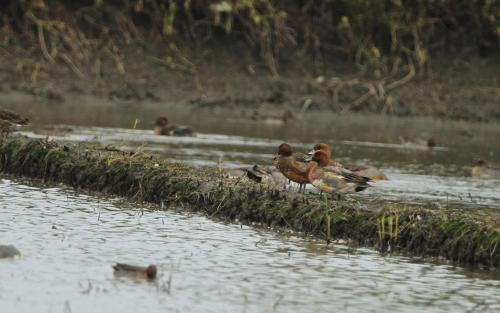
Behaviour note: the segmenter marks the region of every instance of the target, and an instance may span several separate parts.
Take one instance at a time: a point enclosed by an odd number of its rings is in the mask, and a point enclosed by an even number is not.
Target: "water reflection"
[[[500,284],[492,275],[475,277],[446,265],[420,264],[402,257],[385,258],[368,249],[349,250],[341,245],[326,247],[323,243],[294,237],[280,237],[268,232],[238,225],[215,223],[202,216],[171,211],[159,212],[115,199],[104,199],[76,193],[72,190],[29,186],[4,178],[0,183],[0,224],[2,243],[13,243],[23,252],[20,260],[2,260],[0,275],[0,300],[4,312],[31,312],[35,306],[39,312],[166,312],[290,312],[346,311],[351,312],[383,311],[412,312],[460,312],[475,311],[494,312],[500,310],[500,303],[497,296]],[[156,263],[159,269],[159,278],[153,282],[113,276],[111,266],[115,261],[142,264]]]

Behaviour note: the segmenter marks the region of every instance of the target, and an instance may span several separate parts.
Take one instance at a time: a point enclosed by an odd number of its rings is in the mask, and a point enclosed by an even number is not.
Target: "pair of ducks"
[[[331,155],[331,149],[325,144],[318,144],[313,147],[312,154],[312,161],[308,160],[306,155],[299,153],[294,153],[289,144],[284,143],[279,146],[277,155],[275,159],[275,166],[284,176],[290,180],[299,184],[299,191],[305,191],[305,184],[311,184],[322,193],[340,194],[351,193],[361,191],[369,187],[371,181],[388,179],[386,176],[375,168],[370,166],[359,166],[351,169],[345,168],[338,162],[330,159]]]

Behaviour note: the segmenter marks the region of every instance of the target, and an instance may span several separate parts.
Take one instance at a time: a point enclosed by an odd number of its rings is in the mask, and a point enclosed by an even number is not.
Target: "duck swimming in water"
[[[157,267],[154,265],[150,265],[146,267],[132,265],[121,263],[117,263],[117,264],[113,266],[114,271],[115,275],[123,275],[134,276],[138,278],[153,279],[156,277],[157,271]]]
[[[294,114],[288,109],[283,112],[281,116],[260,116],[260,114],[256,111],[253,116],[252,119],[257,120],[267,125],[274,126],[289,126],[293,123],[294,119]]]
[[[193,134],[193,131],[187,127],[174,125],[169,125],[169,121],[167,117],[165,116],[161,116],[156,119],[155,125],[154,132],[157,135],[174,136],[189,136]]]
[[[472,168],[471,171],[471,176],[475,178],[485,178],[500,179],[500,166],[492,164],[482,159],[479,159]]]
[[[352,172],[357,175],[367,177],[374,181],[381,180],[388,180],[387,176],[375,167],[370,165],[364,165],[344,166],[339,162],[335,160],[330,159],[331,157],[331,151],[328,145],[323,143],[319,143],[314,146],[311,152],[312,154],[316,151],[323,151],[327,156],[329,160],[329,165],[340,167],[344,168]]]
[[[426,140],[419,138],[418,138],[414,141],[409,141],[407,137],[401,136],[399,139],[404,149],[427,151],[433,150],[437,145],[437,141],[433,138],[432,137]]]

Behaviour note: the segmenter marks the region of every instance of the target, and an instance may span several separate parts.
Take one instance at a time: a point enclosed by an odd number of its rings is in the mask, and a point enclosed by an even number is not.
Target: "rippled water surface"
[[[0,244],[13,244],[23,253],[19,260],[0,260],[0,312],[327,312],[500,312],[500,278],[497,273],[470,272],[446,265],[412,260],[396,256],[385,257],[370,249],[351,250],[341,245],[325,247],[324,243],[293,237],[284,237],[245,226],[215,222],[199,215],[188,215],[174,210],[160,211],[118,199],[104,199],[77,193],[70,189],[36,187],[27,182],[0,178]],[[88,99],[88,103],[50,103],[9,96],[2,100],[2,106],[26,114],[33,122],[32,126],[21,131],[22,135],[58,140],[93,141],[113,145],[124,150],[153,152],[197,166],[246,167],[256,164],[270,165],[278,145],[284,141],[291,143],[297,151],[307,152],[317,142],[327,142],[333,149],[334,157],[346,164],[370,164],[382,168],[390,181],[378,182],[358,196],[371,200],[447,205],[466,210],[481,209],[485,214],[500,215],[500,180],[470,178],[473,160],[481,158],[500,164],[500,125],[442,121],[433,119],[410,119],[362,116],[348,116],[311,112],[296,114],[297,118],[290,127],[275,126],[250,119],[252,109],[230,112],[225,109],[208,110],[187,108],[161,103],[94,103],[95,98]],[[153,282],[114,276],[111,266],[115,261],[146,265],[153,262],[159,266],[159,278]],[[165,114],[176,123],[191,126],[197,133],[192,137],[173,137],[155,136],[152,131],[154,117]],[[401,135],[411,138],[436,138],[439,146],[432,151],[409,149],[398,140]],[[53,125],[69,125],[71,132],[48,134],[42,128]]]
[[[128,203],[120,199],[105,199],[77,193],[70,189],[38,187],[6,178],[0,179],[0,230],[2,244],[14,243],[23,256],[15,260],[0,260],[0,312],[269,312],[500,312],[500,281],[496,274],[472,273],[446,265],[420,263],[398,256],[384,257],[374,251],[366,249],[350,250],[341,245],[325,247],[324,243],[296,237],[281,237],[266,231],[233,224],[221,224],[196,214],[189,215],[172,210],[164,211]],[[159,276],[156,281],[150,282],[127,277],[114,277],[111,266],[115,261],[137,264],[158,264]]]
[[[278,145],[284,141],[291,143],[296,151],[308,152],[315,143],[324,142],[333,147],[333,157],[345,164],[369,164],[379,167],[389,176],[389,181],[377,183],[360,195],[387,201],[418,203],[438,202],[442,205],[456,205],[466,209],[480,207],[500,211],[500,181],[489,179],[472,179],[470,175],[473,162],[481,158],[500,165],[500,123],[483,124],[449,121],[426,118],[404,118],[377,116],[341,115],[325,112],[295,112],[296,118],[292,124],[286,127],[266,124],[262,119],[252,120],[254,107],[206,109],[180,106],[167,103],[106,102],[93,98],[76,102],[54,103],[28,99],[12,95],[1,99],[4,105],[11,109],[25,113],[33,122],[32,127],[24,130],[23,134],[34,137],[44,137],[48,134],[41,129],[49,125],[66,124],[73,129],[69,134],[57,133],[50,138],[61,140],[88,141],[93,140],[106,144],[112,144],[121,149],[133,151],[139,149],[163,154],[171,159],[180,160],[198,166],[220,166],[230,168],[247,167],[255,164],[270,165]],[[166,114],[173,123],[191,126],[197,134],[192,137],[177,137],[155,136],[152,131],[155,117]],[[412,149],[400,142],[402,135],[414,141],[433,137],[438,143],[438,147],[432,151]],[[262,112],[260,117],[265,118],[266,114]],[[131,129],[135,123],[138,129]]]
[[[482,140],[468,140],[465,146],[457,125],[449,124],[444,125],[442,130],[435,130],[447,135],[451,140],[431,151],[423,151],[409,148],[403,144],[374,141],[388,138],[377,138],[377,132],[372,130],[372,137],[354,141],[352,134],[349,140],[343,140],[344,131],[339,131],[337,139],[332,139],[326,129],[315,137],[303,136],[308,133],[307,127],[301,131],[300,124],[289,129],[278,127],[268,128],[267,138],[236,135],[238,130],[233,131],[225,130],[227,134],[199,133],[189,137],[155,136],[151,130],[101,127],[72,127],[71,133],[51,135],[54,140],[97,141],[106,145],[111,144],[124,151],[134,151],[141,150],[163,154],[171,159],[185,162],[197,166],[221,166],[227,168],[248,168],[254,164],[270,165],[279,144],[284,141],[290,142],[297,151],[308,152],[316,142],[326,142],[334,148],[335,158],[346,164],[370,164],[378,167],[389,177],[389,181],[377,182],[360,196],[375,197],[390,201],[401,201],[411,203],[441,202],[443,205],[458,204],[466,209],[481,207],[500,209],[500,181],[492,179],[474,179],[470,177],[472,161],[480,157],[495,161],[500,157],[500,127],[483,130]],[[392,141],[397,140],[396,127],[384,131],[378,120],[371,126],[393,135]],[[32,137],[46,138],[46,134],[35,131],[23,131],[22,134]],[[250,127],[252,122],[247,120],[242,122],[240,132],[245,133],[243,126]],[[469,125],[472,130],[482,127],[476,125]],[[355,123],[360,117],[351,117]],[[253,123],[253,127],[260,128],[259,124]],[[332,117],[333,122],[340,117]],[[399,125],[400,121],[391,122]],[[391,120],[384,118],[390,124]]]

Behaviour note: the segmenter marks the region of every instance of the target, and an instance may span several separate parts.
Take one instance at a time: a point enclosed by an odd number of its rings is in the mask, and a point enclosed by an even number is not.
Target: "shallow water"
[[[500,210],[500,181],[489,179],[471,179],[470,172],[473,161],[482,158],[500,165],[500,123],[482,124],[441,120],[428,118],[404,118],[381,116],[341,115],[325,112],[296,113],[297,118],[291,126],[283,127],[267,124],[262,121],[251,119],[255,108],[232,108],[198,109],[167,103],[158,103],[122,101],[108,101],[93,97],[81,97],[75,102],[55,103],[13,94],[2,95],[0,99],[5,107],[24,113],[33,121],[33,128],[22,131],[24,135],[46,137],[38,131],[46,125],[66,124],[73,128],[72,132],[63,136],[55,136],[54,139],[83,141],[96,140],[106,144],[113,144],[121,149],[133,151],[139,149],[156,152],[198,166],[220,166],[228,168],[248,167],[254,164],[270,165],[278,145],[284,141],[291,143],[297,151],[308,152],[316,142],[327,142],[333,149],[333,157],[345,164],[369,164],[379,167],[389,177],[389,181],[377,183],[359,195],[389,201],[416,203],[438,203],[444,206],[451,205],[465,209],[482,208]],[[197,133],[195,137],[177,137],[155,136],[152,132],[155,116],[166,115],[176,124],[190,125]],[[413,139],[434,137],[439,145],[434,151],[422,151],[409,148],[399,142],[402,135]],[[131,129],[137,120],[139,129]]]
[[[7,178],[0,179],[0,227],[2,244],[14,243],[23,256],[16,260],[0,260],[0,312],[265,312],[498,312],[500,308],[500,278],[494,273],[473,273],[444,264],[423,263],[397,256],[385,257],[369,249],[350,250],[341,245],[325,247],[324,243],[296,237],[280,236],[266,231],[238,225],[214,222],[203,216],[172,211],[157,211],[119,199],[105,199],[77,193],[72,189],[39,187]],[[153,263],[159,266],[159,276],[153,283],[132,278],[114,276],[111,267],[114,262],[126,262],[145,265]]]
[[[428,133],[438,133],[447,140],[432,151],[423,151],[409,148],[405,145],[387,140],[397,140],[397,128],[404,129],[404,120],[385,117],[374,118],[354,116],[343,118],[333,116],[318,123],[318,128],[308,129],[306,119],[316,119],[310,115],[289,128],[263,126],[254,121],[228,118],[223,122],[212,121],[214,130],[221,133],[208,133],[198,132],[195,136],[183,137],[155,136],[151,130],[103,127],[72,126],[73,132],[50,137],[59,140],[84,141],[98,141],[105,145],[112,144],[120,149],[128,151],[142,150],[164,154],[171,159],[178,160],[197,166],[220,166],[226,168],[236,168],[249,167],[254,164],[271,165],[277,146],[284,141],[290,142],[297,151],[308,152],[316,142],[325,142],[334,148],[335,158],[345,164],[370,164],[378,167],[389,177],[389,181],[378,182],[359,195],[362,197],[379,198],[383,200],[425,204],[438,202],[445,206],[451,204],[468,209],[478,207],[500,209],[500,181],[492,179],[472,179],[470,173],[472,160],[482,157],[494,162],[500,158],[500,142],[495,139],[500,138],[500,125],[490,124],[489,126],[468,124],[466,130],[475,133],[476,138],[464,143],[461,133],[464,124],[437,122],[422,120],[407,120],[408,125],[414,127],[414,131],[428,125]],[[371,136],[363,132],[349,135],[348,128],[355,129],[359,124],[367,127],[367,131]],[[22,134],[32,137],[46,138],[45,134],[39,134],[36,127],[31,131],[23,131]],[[339,129],[333,140],[329,134],[328,123],[333,123]],[[260,130],[254,133],[265,137],[250,137],[247,129],[253,127]],[[239,123],[240,127],[236,127],[233,123]],[[224,124],[225,128],[220,128],[220,124]]]

